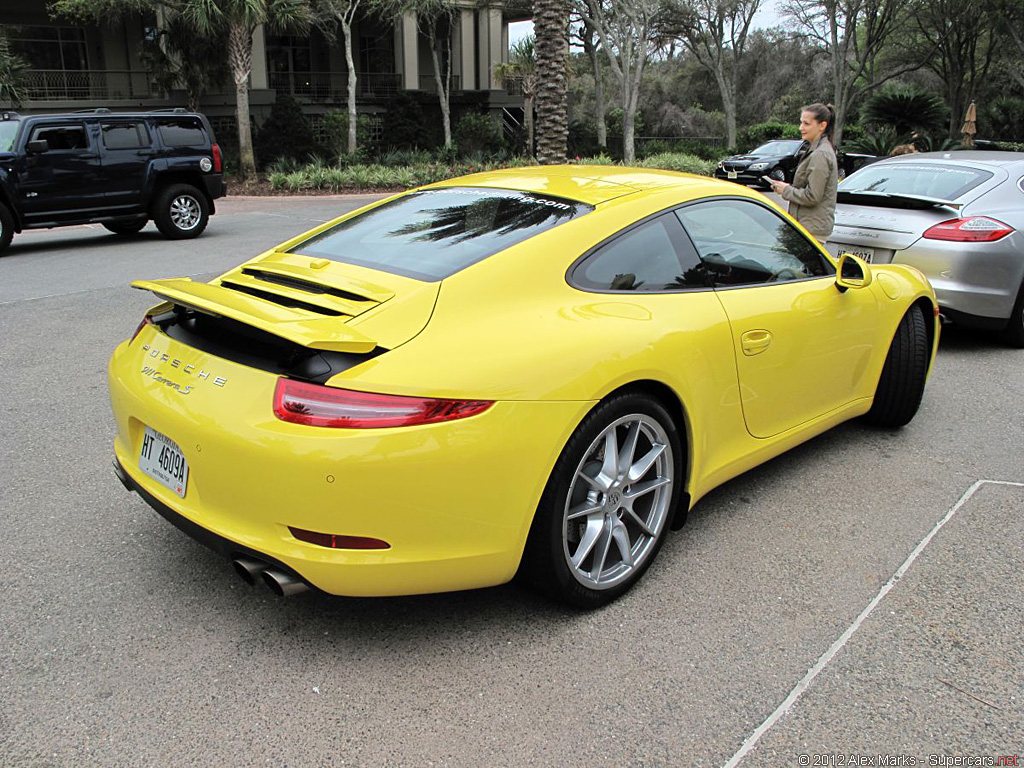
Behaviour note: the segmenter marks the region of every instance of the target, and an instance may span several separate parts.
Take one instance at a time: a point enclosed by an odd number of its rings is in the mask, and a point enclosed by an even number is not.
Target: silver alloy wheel
[[[664,428],[651,416],[636,413],[621,417],[604,429],[591,444],[577,467],[567,495],[562,524],[563,549],[570,571],[578,582],[591,589],[606,590],[619,584],[637,570],[652,553],[667,521],[675,466],[670,443]]]
[[[202,215],[202,209],[200,203],[193,195],[182,194],[175,197],[170,204],[170,218],[175,227],[182,231],[188,231],[194,229],[200,222]]]

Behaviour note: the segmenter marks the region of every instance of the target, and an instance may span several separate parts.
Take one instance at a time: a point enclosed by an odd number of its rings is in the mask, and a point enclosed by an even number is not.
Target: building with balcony
[[[23,112],[57,112],[105,107],[114,110],[149,110],[185,106],[185,91],[172,87],[164,90],[146,64],[145,46],[158,44],[161,21],[157,14],[141,15],[100,27],[83,27],[48,15],[44,3],[26,3],[15,0],[0,0],[0,21],[15,51],[29,63]],[[272,34],[260,27],[254,37],[250,92],[251,115],[258,126],[267,115],[278,93],[288,94],[298,100],[316,128],[326,112],[346,109],[348,75],[342,42],[315,30],[303,35]],[[436,86],[428,40],[417,28],[415,16],[407,15],[394,24],[365,16],[353,24],[353,57],[357,70],[357,107],[362,114],[381,115],[389,98],[403,90],[421,102],[428,115],[437,108]],[[508,22],[529,18],[528,12],[509,12],[500,2],[487,6],[468,0],[459,0],[450,33],[452,118],[462,109],[488,110],[497,118],[522,111],[522,98],[512,83],[505,87],[494,67],[508,59]],[[233,132],[235,97],[231,77],[205,93],[199,103],[218,131]]]

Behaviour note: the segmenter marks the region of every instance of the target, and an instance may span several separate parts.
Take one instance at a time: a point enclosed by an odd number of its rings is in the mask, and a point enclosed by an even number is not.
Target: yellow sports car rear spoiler
[[[194,282],[189,278],[133,281],[132,287],[153,292],[158,298],[207,314],[228,318],[259,329],[304,347],[329,351],[353,353],[368,353],[377,346],[377,342],[345,324],[341,318],[336,316],[311,317],[309,312],[272,303],[213,284]]]

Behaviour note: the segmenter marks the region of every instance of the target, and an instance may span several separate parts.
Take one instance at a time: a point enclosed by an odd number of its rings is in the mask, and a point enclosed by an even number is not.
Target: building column
[[[498,80],[495,76],[494,66],[506,60],[507,54],[502,44],[503,38],[503,17],[501,8],[486,8],[479,11],[477,21],[479,40],[479,89],[486,90],[499,88]]]
[[[461,85],[463,90],[473,90],[477,89],[476,74],[475,47],[475,12],[470,9],[461,9],[460,14],[460,31],[461,51],[459,72],[461,79]]]
[[[269,83],[266,50],[265,27],[261,25],[254,31],[251,61],[250,86],[252,90],[263,90],[269,88]]]
[[[401,41],[402,59],[403,88],[410,90],[419,90],[419,70],[418,29],[416,15],[412,13],[405,13],[401,19],[402,37]]]

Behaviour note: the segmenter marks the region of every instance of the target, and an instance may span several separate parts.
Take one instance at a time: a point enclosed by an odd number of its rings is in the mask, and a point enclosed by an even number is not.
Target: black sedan
[[[729,180],[744,184],[762,187],[769,186],[762,181],[762,176],[791,183],[799,158],[799,153],[805,142],[800,139],[780,139],[770,141],[758,147],[748,154],[736,155],[725,158],[719,163],[714,172],[716,178]]]

